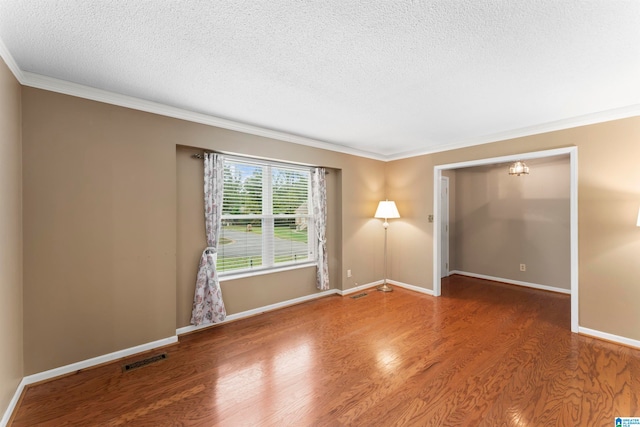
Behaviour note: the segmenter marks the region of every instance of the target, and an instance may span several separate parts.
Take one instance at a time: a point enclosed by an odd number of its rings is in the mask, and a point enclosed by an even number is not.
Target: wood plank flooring
[[[168,359],[124,374],[121,370],[122,363],[138,360],[140,356],[89,370],[26,389],[12,426],[317,426],[611,426],[615,416],[640,416],[640,351],[570,333],[570,301],[568,296],[454,275],[443,282],[443,297],[435,298],[398,288],[390,294],[368,290],[368,296],[358,299],[336,296],[328,297],[216,327],[180,338],[180,344],[167,348]]]

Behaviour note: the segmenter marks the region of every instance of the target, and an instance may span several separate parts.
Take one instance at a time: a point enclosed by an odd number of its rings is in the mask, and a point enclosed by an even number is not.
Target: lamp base
[[[385,282],[385,283],[376,287],[376,288],[378,291],[387,292],[392,292],[393,290],[393,289],[389,284]]]

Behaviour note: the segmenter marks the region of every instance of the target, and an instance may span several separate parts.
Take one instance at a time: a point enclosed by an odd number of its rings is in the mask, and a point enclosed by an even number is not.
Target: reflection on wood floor
[[[570,333],[570,296],[454,275],[443,282],[443,297],[436,298],[397,288],[392,294],[370,290],[365,298],[331,296],[180,337],[179,344],[167,348],[168,359],[123,374],[121,365],[139,357],[89,370],[28,388],[16,413],[13,426],[107,425],[264,426],[590,426],[613,425],[614,416],[640,416],[640,351]]]

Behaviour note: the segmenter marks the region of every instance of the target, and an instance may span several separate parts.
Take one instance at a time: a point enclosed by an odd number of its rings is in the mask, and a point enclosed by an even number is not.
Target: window
[[[220,274],[266,269],[315,261],[315,236],[311,212],[310,169],[267,162],[225,157],[224,164],[224,184],[221,235],[218,248],[217,268]]]

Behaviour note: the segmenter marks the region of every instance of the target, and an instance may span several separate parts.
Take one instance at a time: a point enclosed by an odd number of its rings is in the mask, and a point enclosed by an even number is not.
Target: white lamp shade
[[[639,210],[637,221],[637,224],[636,224],[639,228],[640,226],[640,208]]]
[[[381,218],[385,219],[392,218],[400,218],[399,213],[394,201],[390,201],[380,201],[374,216],[376,218]]]

